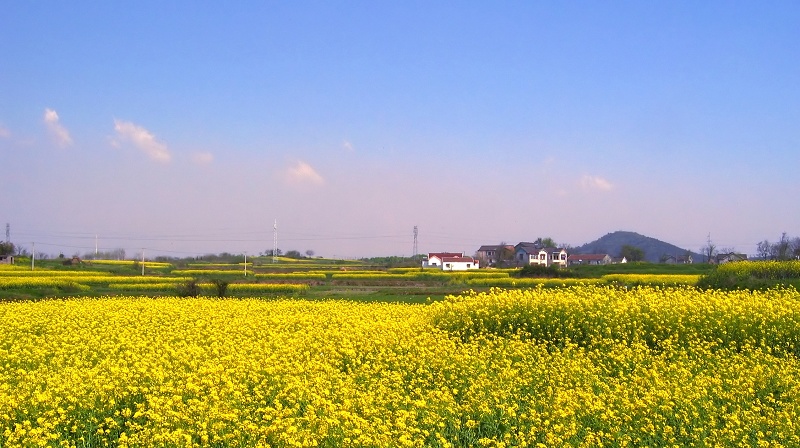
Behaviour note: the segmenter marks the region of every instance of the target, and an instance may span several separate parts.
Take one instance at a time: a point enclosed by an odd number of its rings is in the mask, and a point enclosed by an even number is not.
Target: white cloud
[[[72,139],[68,131],[60,122],[59,116],[56,111],[48,108],[46,108],[43,118],[45,125],[54,141],[61,147],[65,147],[72,144]]]
[[[351,152],[355,151],[355,149],[351,142],[347,140],[344,140],[342,144],[342,148],[349,152]]]
[[[146,129],[131,122],[119,120],[115,120],[115,130],[118,137],[124,141],[129,141],[137,148],[144,152],[153,160],[164,163],[168,163],[171,159],[171,155],[167,147],[164,143],[158,141],[153,134]],[[113,140],[112,145],[118,146],[119,142]]]
[[[212,153],[208,152],[199,152],[192,155],[192,161],[197,164],[202,165],[207,165],[212,163],[214,158]]]
[[[289,183],[296,184],[308,184],[318,186],[322,185],[325,183],[324,179],[320,176],[314,168],[302,161],[298,161],[286,170],[286,178]]]
[[[597,176],[588,175],[584,175],[581,180],[580,184],[583,188],[588,189],[607,191],[613,189],[613,185],[607,180],[601,177]]]

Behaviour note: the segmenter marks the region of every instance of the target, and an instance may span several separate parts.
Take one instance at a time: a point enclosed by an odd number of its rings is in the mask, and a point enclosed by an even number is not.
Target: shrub
[[[215,288],[217,293],[217,296],[221,298],[225,297],[229,284],[229,282],[219,279],[212,279],[211,282]]]
[[[554,265],[546,266],[533,264],[531,265],[527,265],[520,269],[519,273],[519,277],[554,278],[559,278],[570,277],[571,275],[570,271],[558,267]]]
[[[200,295],[201,290],[200,285],[196,279],[191,279],[177,286],[177,295],[181,297],[196,297]]]

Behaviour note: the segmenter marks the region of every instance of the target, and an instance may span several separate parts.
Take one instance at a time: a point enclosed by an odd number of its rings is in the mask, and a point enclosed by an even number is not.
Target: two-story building
[[[529,255],[529,260],[528,264],[536,264],[550,267],[553,265],[561,267],[566,267],[568,262],[568,254],[566,250],[562,248],[541,248],[534,258],[533,254]]]
[[[527,242],[519,242],[515,247],[515,259],[518,264],[532,264],[532,260],[537,259],[538,261],[539,250],[540,252],[541,247],[535,243]]]
[[[476,253],[476,258],[485,266],[494,266],[501,260],[503,253],[514,254],[515,249],[514,246],[508,245],[484,245],[480,247]]]

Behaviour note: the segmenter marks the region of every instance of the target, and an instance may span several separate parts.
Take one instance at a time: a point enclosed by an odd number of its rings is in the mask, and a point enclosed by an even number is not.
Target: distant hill
[[[665,242],[633,232],[625,231],[617,231],[608,234],[594,241],[572,249],[570,254],[583,254],[606,253],[614,257],[619,256],[622,246],[629,245],[640,248],[644,253],[645,261],[654,262],[658,262],[663,255],[682,256],[686,254],[687,250]],[[690,252],[695,262],[701,261],[701,255],[694,252]]]

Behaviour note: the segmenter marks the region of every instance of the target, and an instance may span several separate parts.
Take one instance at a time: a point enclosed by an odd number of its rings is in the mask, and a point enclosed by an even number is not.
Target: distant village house
[[[723,264],[731,262],[744,261],[748,259],[746,254],[736,253],[731,252],[729,253],[725,253],[716,255],[715,262],[718,264]]]
[[[691,255],[683,256],[673,256],[669,255],[662,258],[662,262],[666,264],[693,264],[693,258]]]
[[[422,260],[422,268],[438,268],[445,271],[462,271],[474,269],[478,269],[480,266],[480,261],[472,257],[467,257],[461,252],[441,252],[437,253],[429,253],[426,259]]]
[[[568,256],[568,265],[572,266],[575,265],[605,265],[612,264],[614,260],[609,254],[572,254]]]
[[[14,259],[13,255],[0,255],[0,264],[14,264]]]

